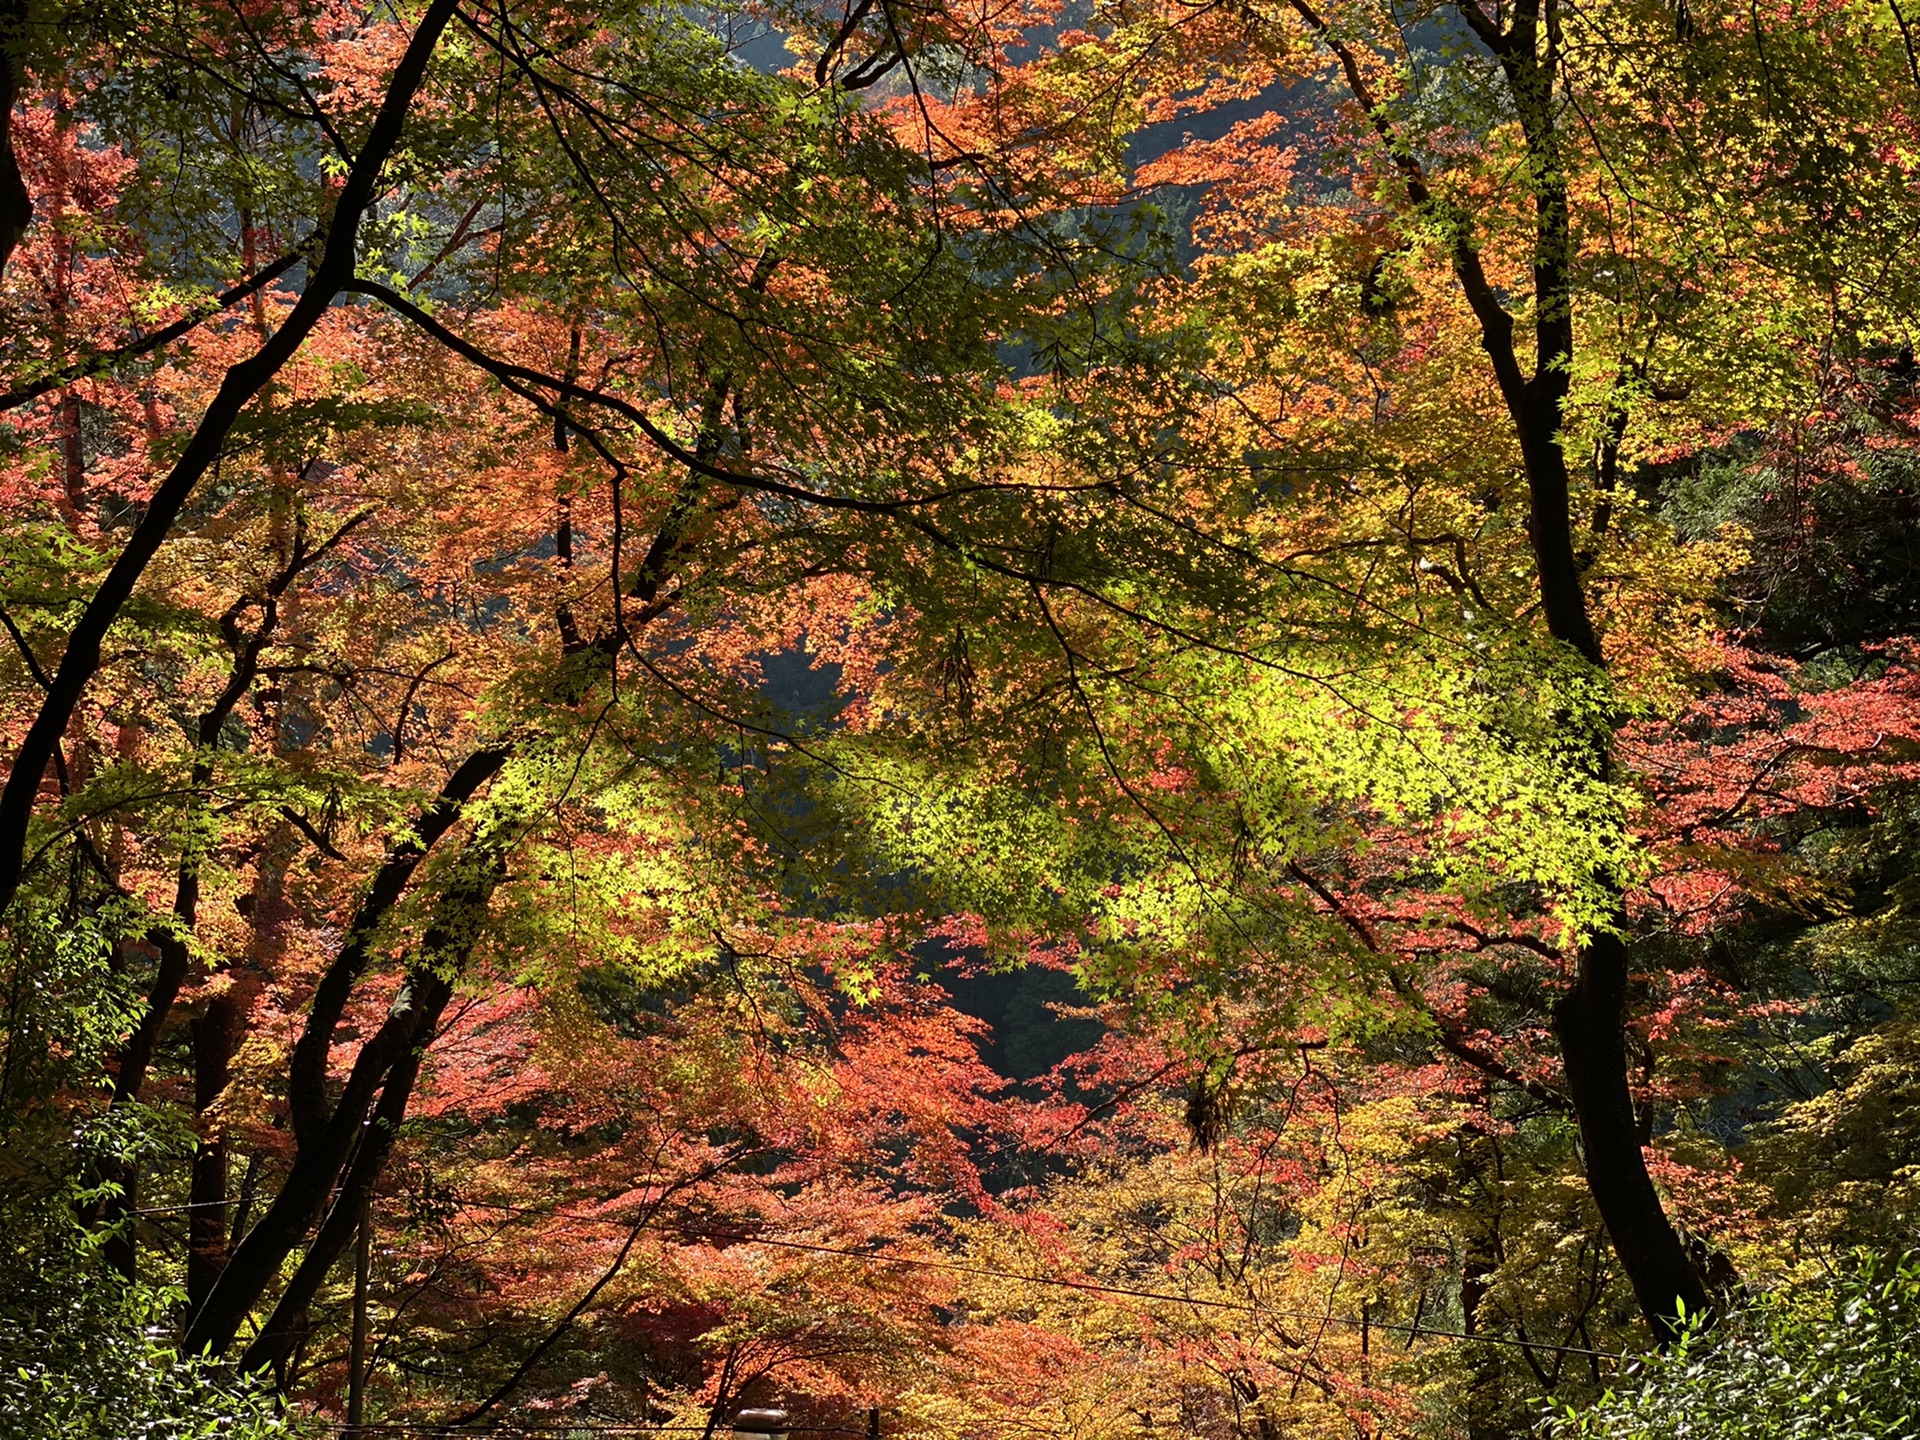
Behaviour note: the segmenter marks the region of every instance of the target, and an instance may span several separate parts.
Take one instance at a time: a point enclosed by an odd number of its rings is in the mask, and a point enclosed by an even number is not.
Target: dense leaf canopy
[[[27,1434],[479,1433],[508,1426],[720,1433],[741,1406],[785,1405],[799,1431],[996,1437],[1678,1435],[1911,1433],[1911,1259],[1920,1241],[1920,363],[1920,49],[1902,0],[1662,1],[743,0],[723,5],[443,0],[0,0],[0,1425]]]

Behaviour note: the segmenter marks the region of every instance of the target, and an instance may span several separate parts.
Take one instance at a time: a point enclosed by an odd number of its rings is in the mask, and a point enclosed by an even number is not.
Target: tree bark
[[[194,1068],[195,1106],[201,1130],[191,1168],[188,1220],[189,1245],[186,1272],[189,1306],[196,1309],[211,1292],[226,1262],[229,1146],[212,1111],[229,1082],[231,1065],[243,1021],[237,999],[231,990],[210,1000],[205,1012],[191,1027]]]
[[[1570,210],[1552,104],[1559,49],[1556,0],[1519,0],[1507,32],[1496,32],[1476,9],[1477,26],[1501,63],[1527,140],[1535,190],[1534,294],[1535,326],[1534,374],[1517,387],[1503,380],[1502,389],[1521,449],[1530,495],[1529,532],[1548,632],[1603,673],[1607,664],[1591,619],[1572,536],[1571,479],[1562,438],[1574,345]],[[1629,970],[1626,943],[1618,931],[1591,935],[1577,955],[1572,986],[1555,1007],[1554,1027],[1582,1140],[1582,1163],[1591,1193],[1657,1344],[1669,1343],[1680,1315],[1705,1311],[1708,1295],[1666,1213],[1645,1162],[1628,1082],[1625,1042]],[[1512,326],[1488,326],[1482,314],[1483,343],[1499,375],[1516,377],[1521,369],[1512,348]],[[1610,737],[1597,737],[1589,762],[1595,777],[1606,778],[1612,764]],[[1624,895],[1613,877],[1596,876],[1614,894],[1617,931],[1626,926]]]
[[[436,1023],[446,984],[430,972],[411,974],[390,1005],[386,1021],[361,1048],[342,1093],[323,1130],[299,1152],[285,1181],[263,1215],[238,1245],[205,1301],[195,1312],[185,1335],[186,1353],[223,1355],[247,1314],[325,1210],[337,1178],[355,1148],[370,1108],[393,1070],[414,1053],[422,1028]]]
[[[349,924],[342,946],[317,986],[303,1030],[289,1062],[288,1099],[296,1142],[303,1148],[318,1141],[328,1116],[326,1081],[334,1034],[353,990],[370,959],[372,940],[430,848],[458,820],[467,802],[498,772],[508,755],[506,747],[494,746],[474,752],[452,773],[435,802],[391,848]]]
[[[1661,1345],[1672,1340],[1680,1314],[1699,1316],[1709,1308],[1710,1298],[1665,1210],[1647,1169],[1628,1082],[1624,1027],[1629,973],[1626,945],[1616,934],[1599,934],[1591,938],[1578,957],[1574,984],[1555,1006],[1553,1019],[1581,1137],[1583,1165],[1593,1199],[1641,1307]]]
[[[458,975],[481,933],[493,892],[504,875],[510,827],[498,822],[469,841],[413,963],[381,1026],[359,1051],[341,1094],[323,1121],[302,1139],[290,1173],[261,1219],[238,1246],[205,1302],[195,1311],[184,1342],[188,1353],[222,1354],[287,1259],[319,1220],[322,1225],[264,1330],[246,1352],[245,1367],[253,1369],[283,1361],[304,1331],[306,1309],[330,1268],[350,1242],[359,1196],[370,1192],[397,1135],[422,1058]],[[345,1194],[328,1211],[328,1203],[343,1167],[349,1168]]]
[[[258,1336],[249,1344],[238,1366],[244,1374],[282,1366],[307,1331],[309,1309],[323,1282],[356,1237],[375,1184],[397,1140],[425,1052],[452,991],[451,983],[436,976],[427,982],[412,1042],[394,1064],[357,1148],[337,1197]]]

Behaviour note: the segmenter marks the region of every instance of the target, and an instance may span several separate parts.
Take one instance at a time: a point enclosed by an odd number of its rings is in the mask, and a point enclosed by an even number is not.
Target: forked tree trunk
[[[1499,33],[1482,16],[1476,28],[1500,60],[1534,160],[1536,231],[1534,246],[1535,353],[1533,375],[1525,379],[1513,346],[1513,324],[1484,281],[1477,258],[1465,264],[1466,240],[1459,241],[1455,267],[1481,324],[1483,339],[1519,441],[1529,488],[1529,528],[1544,616],[1551,634],[1604,674],[1606,660],[1592,622],[1573,540],[1570,472],[1562,439],[1574,346],[1571,231],[1568,192],[1554,122],[1554,88],[1559,58],[1556,0],[1522,0],[1507,31]],[[1624,938],[1625,899],[1617,876],[1592,877],[1612,893],[1614,930],[1589,936],[1576,956],[1573,983],[1554,1008],[1554,1028],[1581,1137],[1582,1163],[1592,1197],[1657,1344],[1668,1344],[1682,1315],[1704,1313],[1709,1296],[1666,1212],[1648,1171],[1628,1081],[1625,1033],[1628,1016],[1629,960]],[[1595,734],[1588,763],[1595,778],[1606,779],[1612,767],[1611,735]]]

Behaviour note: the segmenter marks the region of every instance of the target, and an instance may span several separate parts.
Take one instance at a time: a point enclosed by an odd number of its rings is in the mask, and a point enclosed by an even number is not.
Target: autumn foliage
[[[1515,1435],[1626,1382],[1630,1358],[1756,1314],[1799,1346],[1795,1286],[1915,1244],[1916,882],[1920,864],[1920,419],[1910,238],[1920,214],[1920,61],[1896,4],[1250,3],[468,4],[0,2],[9,250],[0,250],[0,1038],[3,1420],[129,1432],[160,1414],[245,1435],[343,1425],[723,1432],[742,1405],[784,1405],[797,1431],[987,1437]]]

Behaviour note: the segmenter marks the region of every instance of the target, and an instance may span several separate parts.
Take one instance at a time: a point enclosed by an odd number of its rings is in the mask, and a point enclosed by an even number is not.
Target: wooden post
[[[349,1364],[349,1394],[347,1412],[347,1434],[355,1438],[363,1434],[368,1326],[368,1296],[371,1255],[371,1194],[362,1197],[356,1246],[351,1344]]]
[[[881,1433],[880,1410],[878,1406],[869,1408],[867,1434],[869,1440],[880,1440]]]

